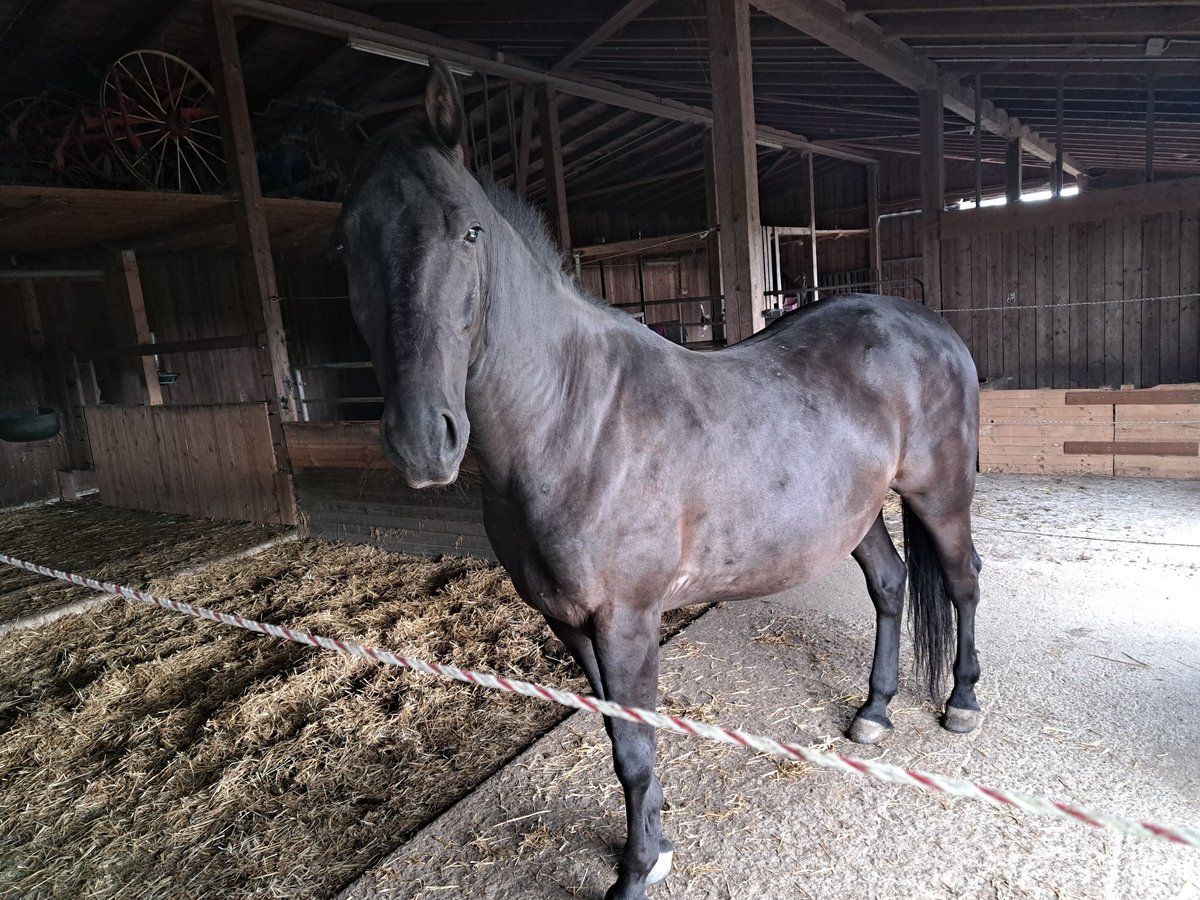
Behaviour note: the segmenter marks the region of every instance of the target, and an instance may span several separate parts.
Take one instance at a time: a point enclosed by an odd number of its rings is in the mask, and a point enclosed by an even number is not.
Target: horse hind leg
[[[945,708],[942,726],[955,733],[968,733],[980,725],[983,716],[974,691],[980,672],[975,645],[975,615],[979,599],[979,575],[982,565],[971,536],[969,497],[947,504],[928,494],[905,496],[905,529],[906,553],[909,559],[910,593],[915,605],[924,604],[924,609],[914,610],[913,626],[919,661],[922,656],[931,693],[936,696],[943,667],[942,661],[952,637],[943,619],[948,605],[953,607],[957,628],[954,638],[953,686]]]
[[[869,593],[876,610],[876,638],[867,700],[857,713],[846,735],[857,743],[871,745],[881,742],[894,729],[886,710],[898,687],[898,659],[901,624],[907,570],[893,543],[880,513],[866,535],[852,554],[865,576]]]

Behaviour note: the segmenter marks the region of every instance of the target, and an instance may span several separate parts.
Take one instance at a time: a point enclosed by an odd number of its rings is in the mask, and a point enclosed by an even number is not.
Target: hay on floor
[[[0,513],[0,551],[12,556],[101,579],[141,586],[150,578],[186,566],[249,549],[289,530],[285,527],[205,519],[107,507],[92,498]],[[92,589],[80,588],[7,566],[0,566],[0,625],[94,595]]]
[[[0,638],[0,893],[24,898],[325,897],[342,887],[564,717],[564,708],[486,691],[123,602]],[[537,614],[518,599],[503,569],[480,561],[425,559],[308,540],[281,545],[256,556],[150,584],[151,590],[177,599],[449,663],[585,690],[584,681]]]

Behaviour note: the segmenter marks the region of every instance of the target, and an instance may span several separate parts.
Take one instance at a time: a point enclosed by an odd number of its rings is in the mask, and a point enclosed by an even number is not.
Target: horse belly
[[[665,600],[665,608],[718,600],[758,597],[772,594],[820,577],[848,556],[866,534],[880,510],[888,484],[888,474],[882,471],[844,482],[845,491],[830,483],[793,490],[751,491],[710,504],[702,526],[696,529],[694,542],[684,551],[678,582]]]

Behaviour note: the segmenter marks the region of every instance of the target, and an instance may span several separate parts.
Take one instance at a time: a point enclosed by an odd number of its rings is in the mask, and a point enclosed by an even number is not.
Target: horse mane
[[[551,237],[543,214],[540,210],[508,188],[493,179],[485,171],[475,175],[486,196],[496,210],[526,243],[534,256],[553,270],[561,270],[563,266],[563,252]]]

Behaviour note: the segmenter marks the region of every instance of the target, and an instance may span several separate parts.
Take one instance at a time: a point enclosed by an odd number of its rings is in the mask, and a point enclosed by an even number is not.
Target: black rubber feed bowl
[[[57,435],[60,430],[60,421],[58,413],[53,408],[39,407],[34,410],[29,410],[13,413],[0,413],[0,440],[11,442],[29,442],[47,440]]]

